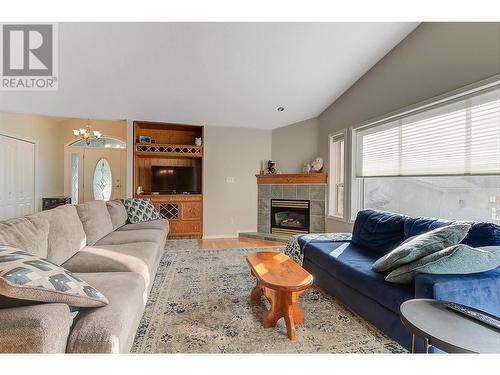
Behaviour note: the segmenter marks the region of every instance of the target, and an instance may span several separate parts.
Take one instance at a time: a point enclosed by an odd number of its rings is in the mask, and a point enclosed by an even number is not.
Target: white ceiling
[[[128,119],[271,129],[317,116],[416,27],[418,23],[61,23],[59,27],[59,90],[54,92],[0,92],[0,110],[60,116],[102,119]],[[286,107],[282,113],[275,109],[280,106]]]

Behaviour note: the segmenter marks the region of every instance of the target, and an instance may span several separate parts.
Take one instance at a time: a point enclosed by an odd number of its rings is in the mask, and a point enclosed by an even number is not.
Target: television
[[[193,167],[175,166],[152,166],[152,178],[151,182],[152,192],[163,194],[197,194],[201,193],[200,178],[197,168]]]

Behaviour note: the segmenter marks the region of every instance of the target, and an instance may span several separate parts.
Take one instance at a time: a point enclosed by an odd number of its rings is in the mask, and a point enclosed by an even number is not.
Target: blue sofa
[[[386,275],[372,271],[372,264],[407,238],[450,223],[451,221],[427,218],[416,218],[403,215],[368,209],[359,212],[355,221],[351,241],[313,241],[299,240],[304,256],[303,266],[314,276],[316,284],[324,289],[365,319],[405,347],[410,348],[410,333],[400,320],[399,309],[402,302],[415,298],[427,298],[452,301],[477,308],[500,317],[500,267],[487,272],[467,275],[439,275],[421,274],[417,276],[414,283],[405,285],[388,283],[384,280]],[[476,247],[500,245],[500,227],[490,223],[474,223],[463,243]],[[417,340],[417,350],[422,350],[422,344]]]

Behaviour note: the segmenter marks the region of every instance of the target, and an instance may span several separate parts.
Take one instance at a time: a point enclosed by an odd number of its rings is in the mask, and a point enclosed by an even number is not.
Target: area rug
[[[269,305],[264,296],[259,303],[250,303],[249,294],[255,283],[245,259],[246,255],[254,251],[272,250],[279,252],[280,248],[256,248],[209,250],[199,250],[196,240],[174,240],[168,241],[148,302],[131,351],[142,353],[347,353],[399,353],[405,351],[401,346],[356,315],[317,286],[309,289],[301,296],[301,304],[305,312],[305,324],[297,326],[297,339],[294,343],[288,339],[283,318],[279,321],[277,327],[264,329],[261,321]]]

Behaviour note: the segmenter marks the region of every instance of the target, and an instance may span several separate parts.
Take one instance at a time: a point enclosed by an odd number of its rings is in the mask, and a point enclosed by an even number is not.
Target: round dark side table
[[[432,346],[449,353],[500,353],[500,330],[446,307],[445,302],[431,299],[415,299],[404,302],[400,307],[401,319],[404,324],[410,331],[412,335],[410,348],[412,353],[414,353],[415,343],[415,336],[422,338],[424,342],[424,350],[426,354]]]

